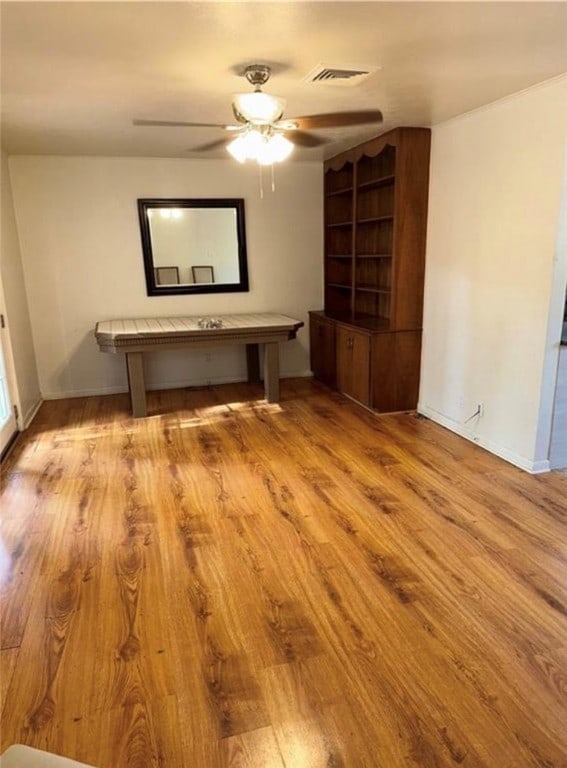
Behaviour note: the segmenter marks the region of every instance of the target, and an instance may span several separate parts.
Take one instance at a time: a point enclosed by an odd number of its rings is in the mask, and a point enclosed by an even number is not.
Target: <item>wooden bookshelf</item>
[[[325,293],[324,310],[311,313],[315,345],[319,336],[319,326],[324,323],[325,349],[333,349],[334,363],[325,360],[323,380],[335,382],[342,391],[378,410],[404,410],[416,406],[419,377],[430,141],[430,130],[422,128],[397,128],[326,161],[324,187],[325,243],[324,265]],[[362,379],[368,371],[368,388],[361,383],[359,375],[347,372],[344,367],[362,366]],[[316,353],[313,369],[316,376],[321,368],[321,354]],[[348,391],[348,382],[355,376],[356,392]],[[393,334],[377,341],[376,334]],[[328,373],[334,365],[336,369],[334,377]]]

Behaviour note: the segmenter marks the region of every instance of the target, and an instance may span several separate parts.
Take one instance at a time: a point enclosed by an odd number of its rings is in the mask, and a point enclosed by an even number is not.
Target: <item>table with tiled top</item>
[[[95,337],[101,351],[116,354],[125,354],[133,416],[140,417],[147,415],[143,357],[144,353],[166,349],[182,349],[206,346],[245,345],[249,381],[260,381],[259,344],[264,345],[264,380],[266,400],[271,403],[279,401],[279,342],[294,339],[303,322],[284,315],[271,313],[217,315],[214,320],[220,320],[222,327],[203,327],[199,317],[169,317],[111,320],[98,322],[95,329]]]

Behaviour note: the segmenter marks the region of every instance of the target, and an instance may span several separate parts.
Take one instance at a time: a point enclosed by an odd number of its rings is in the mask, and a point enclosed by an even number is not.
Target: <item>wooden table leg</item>
[[[270,403],[275,403],[279,401],[279,347],[278,342],[272,342],[264,344],[264,380],[266,400]]]
[[[246,344],[247,377],[248,383],[256,383],[260,381],[259,347],[259,344]]]
[[[143,352],[130,352],[126,354],[129,387],[132,409],[132,413],[134,417],[143,417],[147,415],[146,398],[143,363]]]

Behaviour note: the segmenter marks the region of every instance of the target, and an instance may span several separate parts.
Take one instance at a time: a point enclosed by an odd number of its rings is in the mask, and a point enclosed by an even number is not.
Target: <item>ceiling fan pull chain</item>
[[[271,167],[271,185],[272,193],[276,192],[275,191],[275,176],[274,165],[272,162]]]
[[[262,165],[258,163],[259,175],[259,181],[260,195],[260,199],[263,199],[264,196],[263,183]]]

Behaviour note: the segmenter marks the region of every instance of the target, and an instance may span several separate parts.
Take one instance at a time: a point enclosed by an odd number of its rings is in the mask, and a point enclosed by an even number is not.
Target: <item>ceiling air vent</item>
[[[361,83],[380,68],[380,66],[364,67],[331,66],[323,64],[318,64],[303,80],[303,82],[310,83],[346,86],[355,86]]]

